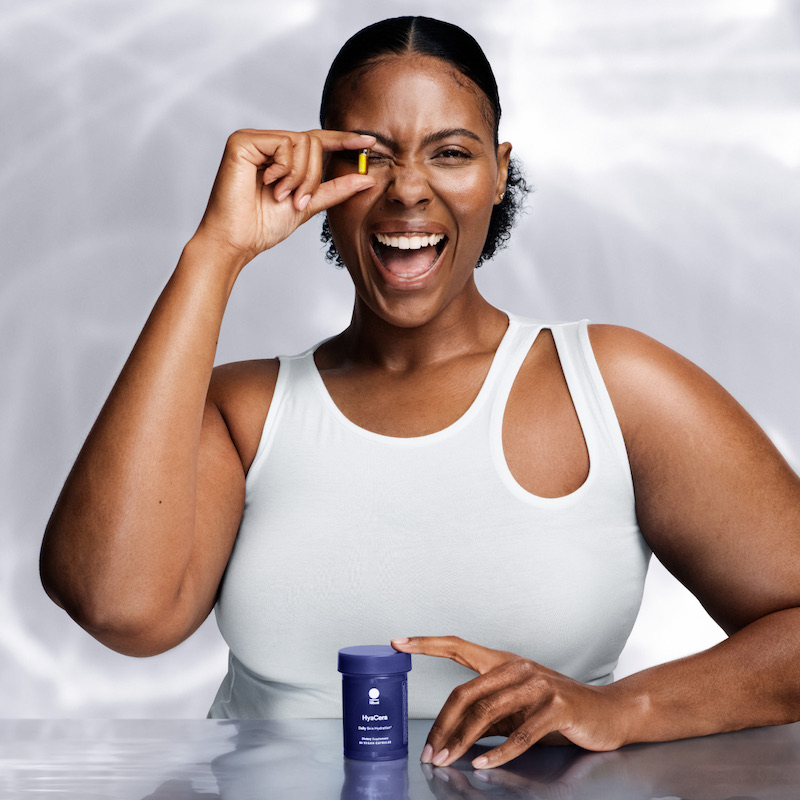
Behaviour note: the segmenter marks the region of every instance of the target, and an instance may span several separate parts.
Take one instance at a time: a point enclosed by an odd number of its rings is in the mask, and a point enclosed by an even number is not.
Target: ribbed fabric
[[[255,460],[248,474],[245,511],[216,609],[219,626],[231,650],[229,669],[208,716],[232,718],[340,717],[340,677],[336,669],[338,649],[351,645],[388,643],[391,637],[450,634],[522,655],[584,682],[608,683],[638,612],[650,552],[637,526],[631,475],[621,431],[590,346],[585,322],[551,324],[511,317],[480,392],[467,412],[449,427],[429,435],[410,438],[387,437],[357,427],[340,412],[326,390],[310,350],[298,356],[281,358],[277,384]],[[541,328],[551,329],[589,452],[590,471],[582,487],[567,496],[549,499],[532,495],[516,483],[504,460],[501,437],[504,409],[515,377]],[[475,674],[447,660],[415,656],[409,679],[409,716],[435,717],[452,689]]]

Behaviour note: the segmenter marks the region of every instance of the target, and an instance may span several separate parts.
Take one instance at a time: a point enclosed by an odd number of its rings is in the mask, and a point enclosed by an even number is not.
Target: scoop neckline
[[[514,333],[520,329],[521,324],[518,318],[509,312],[503,311],[508,321],[507,327],[495,351],[489,368],[478,392],[464,413],[447,426],[437,431],[417,436],[403,437],[386,435],[361,427],[347,417],[336,404],[326,386],[314,359],[315,352],[325,341],[320,342],[307,352],[310,373],[315,387],[327,409],[338,422],[351,431],[366,438],[395,445],[412,447],[435,442],[455,434],[465,426],[478,414],[502,371],[502,366],[513,343]]]

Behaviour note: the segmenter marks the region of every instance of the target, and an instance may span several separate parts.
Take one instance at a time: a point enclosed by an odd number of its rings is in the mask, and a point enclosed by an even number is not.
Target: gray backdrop
[[[409,3],[354,0],[233,0],[0,0],[1,285],[0,296],[2,471],[0,482],[0,681],[3,716],[204,716],[225,666],[225,648],[211,619],[190,642],[163,656],[139,661],[111,653],[87,636],[45,597],[37,577],[37,556],[43,527],[68,469],[160,289],[202,213],[225,139],[236,127],[314,128],[318,97],[328,64],[345,37],[367,22],[402,13],[425,13],[458,22],[478,36],[497,71],[505,109],[501,133],[524,161],[536,192],[509,249],[479,272],[479,284],[491,300],[515,313],[558,319],[588,318],[638,327],[690,357],[728,387],[763,425],[796,468],[800,451],[797,257],[800,202],[800,8],[791,0],[510,0]],[[352,296],[347,276],[324,263],[314,222],[248,267],[235,291],[221,337],[219,361],[296,351],[346,325]],[[623,657],[621,673],[705,646],[722,636],[685,591],[654,565],[640,622]]]

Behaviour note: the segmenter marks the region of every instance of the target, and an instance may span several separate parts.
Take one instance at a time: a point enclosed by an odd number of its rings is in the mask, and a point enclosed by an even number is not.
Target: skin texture
[[[241,131],[230,137],[204,217],[148,321],[76,462],[48,524],[42,551],[42,578],[49,595],[100,641],[122,652],[140,656],[162,652],[188,638],[212,609],[243,510],[245,477],[255,452],[277,378],[277,361],[261,360],[212,368],[220,324],[235,277],[255,255],[274,246],[315,214],[327,208],[331,229],[356,288],[352,322],[316,352],[317,367],[335,403],[355,424],[389,436],[418,436],[447,427],[465,412],[479,391],[507,325],[506,316],[480,296],[473,274],[493,206],[504,189],[510,144],[495,146],[477,89],[448,65],[425,56],[382,60],[338,97],[337,127],[369,136],[330,130],[305,132]],[[588,687],[526,659],[447,636],[402,637],[393,643],[397,650],[453,659],[477,672],[475,680],[455,689],[433,726],[422,759],[437,765],[452,765],[480,736],[500,732],[510,738],[475,761],[476,768],[502,765],[537,741],[570,741],[592,751],[800,719],[800,482],[755,423],[712,379],[686,360],[640,333],[612,326],[591,326],[590,337],[628,448],[641,530],[657,556],[694,594],[731,637],[711,650],[625,678],[607,687]],[[588,471],[588,454],[550,334],[543,332],[534,343],[511,392],[502,431],[506,459],[516,480],[529,491],[547,497],[565,496],[583,484]],[[446,245],[429,271],[410,279],[384,269],[373,248],[373,233],[446,233]],[[357,175],[354,153],[364,146],[374,150],[368,176]]]

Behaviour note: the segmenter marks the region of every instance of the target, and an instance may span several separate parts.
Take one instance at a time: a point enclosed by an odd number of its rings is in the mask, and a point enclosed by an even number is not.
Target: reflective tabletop
[[[409,758],[397,761],[369,763],[343,759],[340,720],[167,721],[163,720],[0,720],[0,796],[1,800],[32,797],[131,800],[284,800],[417,800],[461,798],[541,798],[567,800],[735,800],[800,797],[800,723],[675,742],[629,746],[610,753],[590,753],[575,747],[535,747],[503,768],[475,772],[469,762],[492,744],[484,739],[451,768],[432,768],[417,761],[431,722],[413,719],[409,724]]]

